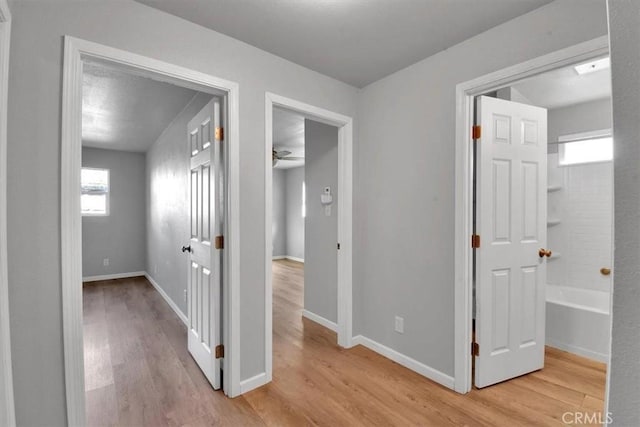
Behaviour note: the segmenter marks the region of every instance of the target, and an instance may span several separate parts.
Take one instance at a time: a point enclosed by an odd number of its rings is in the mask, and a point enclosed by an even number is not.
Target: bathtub
[[[610,332],[610,292],[589,290],[565,286],[547,285],[546,292],[546,344],[553,347],[603,362],[608,362]]]

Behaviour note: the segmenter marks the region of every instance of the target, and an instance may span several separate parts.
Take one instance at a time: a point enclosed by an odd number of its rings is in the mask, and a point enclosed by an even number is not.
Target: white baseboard
[[[609,359],[608,355],[590,350],[577,346],[569,344],[559,342],[546,338],[546,345],[584,357],[604,363],[608,363]]]
[[[240,382],[240,394],[243,394],[262,386],[268,383],[267,376],[264,372],[247,379]]]
[[[398,352],[395,350],[361,335],[353,337],[352,342],[355,345],[360,344],[385,357],[433,381],[453,390],[454,388],[454,378]]]
[[[307,310],[303,309],[302,316],[329,329],[336,332],[338,328],[336,323],[318,315]]]
[[[174,311],[178,317],[182,320],[184,324],[188,326],[188,319],[187,317],[174,302],[166,293],[155,281],[148,273],[144,272],[144,275],[147,279],[154,287],[158,292],[165,300],[168,304]]]
[[[304,260],[305,259],[287,255],[277,255],[279,256],[274,256],[273,255],[272,260],[279,260],[286,259],[302,263],[304,263]]]
[[[90,282],[108,280],[120,279],[127,278],[145,276],[146,273],[143,271],[136,271],[138,272],[121,273],[104,275],[92,276],[83,277],[82,282]]]

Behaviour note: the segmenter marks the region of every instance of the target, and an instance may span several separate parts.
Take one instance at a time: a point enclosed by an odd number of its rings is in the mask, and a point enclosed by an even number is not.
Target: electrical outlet
[[[184,293],[183,297],[185,304],[187,301],[187,289],[184,289]]]
[[[110,261],[109,258],[104,258],[103,261],[103,266],[109,266]]]
[[[396,316],[395,317],[395,331],[402,334],[403,332],[404,334],[404,320],[402,317]]]

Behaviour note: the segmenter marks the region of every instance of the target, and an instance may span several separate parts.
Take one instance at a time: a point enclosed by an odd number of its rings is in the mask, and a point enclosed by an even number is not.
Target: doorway
[[[611,139],[610,80],[608,73],[607,41],[603,38],[567,49],[459,86],[458,103],[469,108],[465,115],[459,109],[458,123],[474,124],[466,134],[471,142],[468,150],[458,145],[457,178],[462,176],[462,154],[469,155],[468,191],[461,193],[465,183],[457,181],[457,201],[468,210],[464,220],[468,223],[467,250],[462,247],[461,222],[456,226],[456,249],[464,263],[455,274],[465,285],[456,296],[456,391],[465,392],[471,390],[472,372],[475,386],[481,388],[541,369],[544,377],[545,358],[554,364],[565,357],[577,365],[596,369],[599,386],[585,391],[592,403],[592,410],[602,410],[610,333],[610,307],[612,251],[612,168],[613,143]],[[466,353],[458,342],[465,329],[463,322],[468,322]],[[584,254],[584,248],[595,248],[597,253]],[[582,240],[578,247],[573,242]]]
[[[238,251],[238,88],[236,84],[204,74],[131,53],[66,36],[63,89],[62,167],[62,202],[61,206],[62,228],[63,327],[65,338],[65,367],[68,423],[81,425],[85,423],[85,387],[83,363],[82,266],[81,196],[77,189],[81,186],[82,111],[83,69],[87,63],[94,63],[135,76],[169,84],[193,91],[202,92],[225,100],[225,140],[230,142],[224,154],[225,202],[224,215],[226,220],[224,226],[225,244],[221,262],[223,266],[222,285],[223,291],[221,341],[226,344],[225,367],[222,376],[224,393],[232,397],[239,394],[239,357],[238,312],[239,300],[238,275],[239,271]],[[180,141],[187,153],[187,133],[185,128]],[[99,208],[105,205],[97,203],[92,208]],[[111,262],[103,260],[102,267]]]
[[[337,239],[334,243],[337,266],[337,305],[336,309],[338,345],[347,348],[352,347],[352,297],[351,293],[352,265],[352,145],[353,138],[352,118],[267,92],[265,100],[265,115],[266,119],[265,132],[266,147],[265,152],[265,274],[266,281],[265,292],[265,332],[266,340],[265,347],[266,373],[247,384],[243,391],[250,390],[271,381],[273,360],[273,284],[272,280],[273,268],[273,197],[274,191],[273,182],[274,148],[278,152],[274,139],[274,109],[282,109],[318,123],[322,126],[337,127],[338,143],[337,198],[338,212],[336,217]],[[310,189],[305,185],[305,200],[310,200]],[[325,209],[332,209],[328,201]],[[320,201],[320,193],[314,196]],[[332,192],[330,187],[327,196]],[[305,258],[309,256],[305,252]]]

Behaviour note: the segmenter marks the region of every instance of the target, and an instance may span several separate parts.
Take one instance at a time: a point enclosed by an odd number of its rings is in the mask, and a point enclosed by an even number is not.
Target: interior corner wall
[[[211,100],[212,96],[204,93],[198,93],[163,132],[146,153],[146,170],[147,234],[146,247],[147,257],[146,270],[153,280],[158,284],[186,316],[187,304],[184,293],[187,288],[189,257],[179,249],[190,242],[190,227],[189,182],[190,158],[187,138],[189,121]]]
[[[240,168],[239,184],[240,260],[240,379],[245,380],[265,372],[265,271],[264,222],[265,196],[263,179],[265,171],[265,92],[271,92],[355,118],[357,89],[234,39],[182,19],[130,0],[79,1],[71,0],[35,1],[11,1],[12,27],[8,117],[8,210],[8,236],[9,296],[16,416],[18,425],[66,425],[62,315],[60,204],[61,110],[64,35],[69,35],[210,74],[239,83],[239,146]],[[181,295],[171,297],[181,302]]]
[[[338,212],[338,143],[338,128],[306,119],[305,124],[305,156],[306,214],[304,230],[305,260],[304,283],[304,309],[332,322],[337,323],[337,254]],[[333,198],[330,215],[325,215],[325,208],[320,202],[324,187],[330,187]]]
[[[354,296],[358,297],[354,329],[363,335],[446,375],[454,376],[454,294],[455,96],[456,84],[607,34],[605,0],[558,0],[478,35],[378,81],[362,89],[358,98],[358,137],[354,218]],[[394,319],[396,315],[404,318],[404,334],[394,332]]]
[[[640,340],[638,334],[640,319],[640,223],[638,215],[640,211],[640,176],[637,169],[640,164],[640,87],[640,4],[635,0],[608,0],[611,53],[614,146],[615,150],[614,195],[615,211],[614,215],[615,243],[614,287],[612,307],[612,330],[611,357],[608,371],[607,392],[608,412],[612,420],[608,424],[616,426],[640,425],[640,357]]]
[[[273,169],[272,193],[272,257],[283,257],[287,255],[287,224],[286,205],[287,201],[286,186],[286,169]]]
[[[302,215],[302,187],[305,180],[305,166],[300,167],[285,169],[286,207],[286,255],[303,261],[305,257],[305,219]]]
[[[145,243],[146,239],[145,172],[145,153],[130,152],[82,147],[82,167],[110,169],[109,216],[82,216],[82,273],[84,277],[140,272],[145,270],[146,256]],[[105,266],[103,260],[109,258],[109,265]]]

